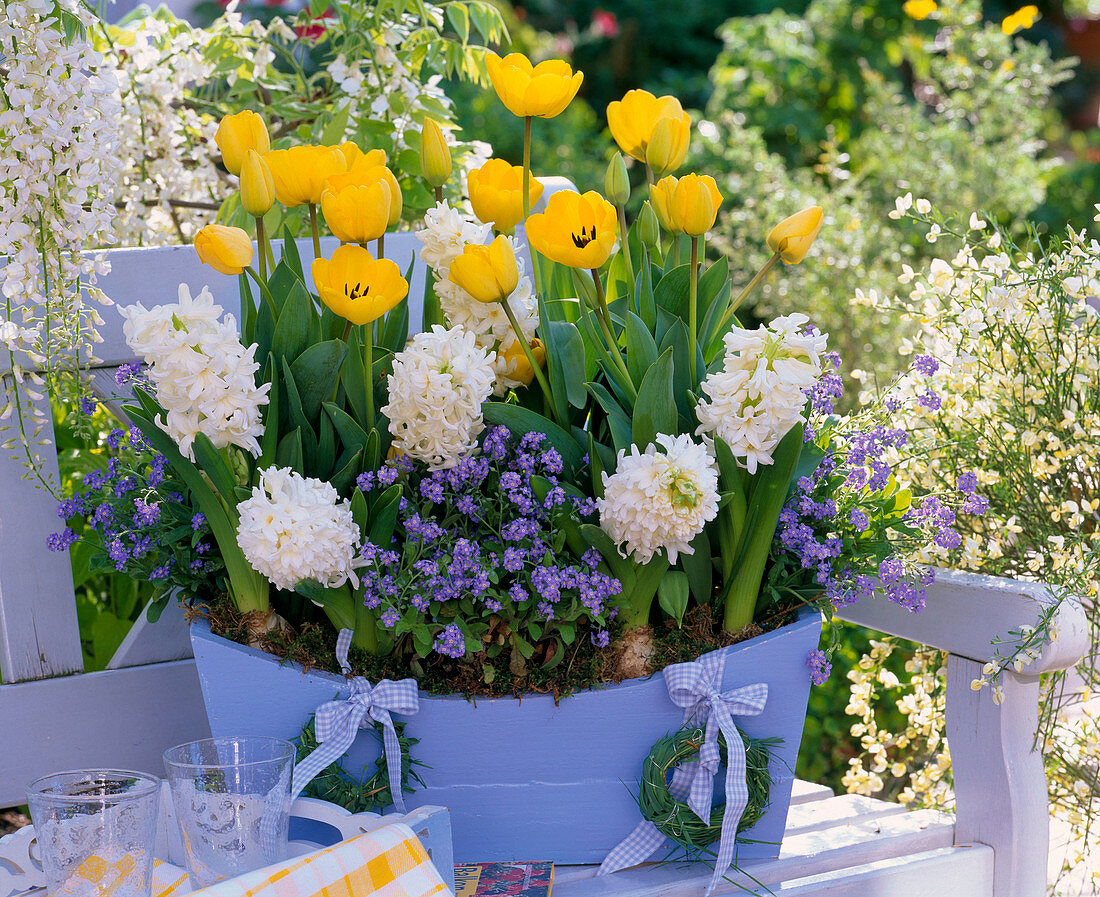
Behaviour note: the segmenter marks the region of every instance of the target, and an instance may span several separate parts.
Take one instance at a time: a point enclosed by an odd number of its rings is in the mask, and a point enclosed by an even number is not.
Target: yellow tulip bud
[[[526,233],[531,247],[551,260],[572,268],[597,269],[606,262],[615,248],[618,235],[618,219],[615,207],[596,192],[590,191],[582,195],[572,191],[559,191],[550,197],[545,212],[529,216],[526,225]]]
[[[270,150],[270,140],[264,121],[258,114],[250,110],[245,110],[241,112],[223,117],[215,134],[215,141],[221,153],[224,166],[231,173],[239,175],[248,150],[254,150],[262,155]]]
[[[509,380],[518,381],[525,386],[529,386],[534,378],[535,374],[521,343],[514,338],[508,349],[497,356],[505,361],[505,375]],[[541,341],[536,338],[530,344],[531,353],[540,368],[545,366],[545,349]]]
[[[195,250],[201,262],[209,265],[222,274],[231,275],[239,275],[251,264],[253,256],[253,244],[247,232],[240,228],[217,225],[209,225],[196,232],[194,240]]]
[[[582,72],[574,72],[568,64],[561,60],[546,60],[534,66],[524,54],[512,53],[503,58],[489,51],[485,57],[486,68],[495,90],[504,105],[516,116],[551,118],[561,113],[575,97],[583,79]]]
[[[646,149],[646,162],[656,178],[659,178],[679,168],[687,154],[691,127],[678,120],[666,117],[659,120],[655,127]]]
[[[660,238],[659,221],[649,201],[644,204],[637,220],[638,235],[641,242],[652,250],[658,247]]]
[[[903,12],[908,16],[916,20],[923,20],[936,11],[937,7],[935,0],[907,0],[902,4]]]
[[[798,264],[805,257],[821,227],[823,219],[823,209],[818,206],[812,206],[790,216],[775,226],[767,237],[767,246],[787,264]]]
[[[690,174],[678,179],[672,176],[667,176],[651,187],[651,200],[655,211],[663,226],[672,233],[682,233],[692,236],[700,236],[713,227],[722,198],[712,177]]]
[[[624,160],[621,153],[616,153],[609,163],[605,177],[605,194],[609,201],[618,206],[625,206],[630,196],[630,189],[629,180]]]
[[[672,202],[678,180],[675,176],[668,175],[650,186],[650,202],[661,227],[667,232],[673,235],[677,235],[684,232],[672,215]]]
[[[319,204],[326,180],[331,176],[347,171],[347,163],[343,151],[333,147],[312,145],[304,145],[269,152],[264,159],[273,177],[276,199],[288,208],[306,204]]]
[[[441,128],[433,119],[426,117],[421,131],[420,156],[422,176],[434,187],[442,187],[452,174],[452,163],[450,150]]]
[[[523,166],[514,166],[502,159],[490,159],[481,168],[470,170],[467,179],[467,188],[474,213],[478,219],[485,223],[491,223],[498,232],[510,232],[523,218],[523,200],[522,196]],[[536,205],[543,193],[543,184],[528,173],[531,205]]]
[[[248,150],[240,174],[240,195],[242,207],[252,216],[261,217],[269,211],[275,201],[274,182],[270,171],[260,155],[254,150]]]
[[[313,260],[312,275],[318,294],[327,307],[353,324],[360,325],[370,323],[385,314],[405,298],[408,292],[408,285],[395,262],[387,259],[376,259],[364,247],[353,245],[342,245],[335,250],[330,260],[320,258]]]
[[[451,263],[447,278],[478,301],[485,303],[504,302],[518,286],[518,263],[509,237],[499,235],[487,247],[468,243],[462,253]]]

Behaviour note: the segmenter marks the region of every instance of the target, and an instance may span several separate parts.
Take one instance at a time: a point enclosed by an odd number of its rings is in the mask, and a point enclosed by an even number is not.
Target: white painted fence
[[[194,666],[179,610],[169,611],[158,625],[138,625],[105,672],[83,674],[73,589],[67,555],[47,550],[46,538],[62,526],[52,497],[21,477],[20,465],[0,456],[0,677],[0,807],[23,803],[25,784],[35,776],[60,769],[96,765],[121,766],[159,772],[164,748],[208,733]],[[1060,611],[1058,641],[1048,645],[1040,659],[1022,672],[1005,674],[1003,706],[994,705],[988,692],[972,692],[969,685],[992,655],[991,641],[1034,622],[1049,599],[1043,586],[944,571],[929,592],[927,609],[918,616],[885,601],[860,603],[841,614],[846,619],[949,651],[947,724],[959,803],[954,844],[984,843],[995,850],[995,897],[1040,897],[1044,892],[1049,822],[1042,759],[1034,750],[1040,673],[1070,667],[1083,655],[1088,640],[1081,608],[1070,601]],[[238,282],[199,264],[191,247],[112,251],[112,272],[101,283],[118,304],[174,302],[177,283],[187,283],[194,293],[207,283],[225,310],[238,314]],[[95,385],[105,399],[117,399],[112,370],[133,358],[122,337],[121,318],[108,308]],[[415,250],[411,234],[389,237],[386,253],[404,269]],[[412,283],[411,326],[419,326],[422,268]],[[308,272],[313,246],[300,240],[299,249]],[[56,461],[46,466],[56,476]]]

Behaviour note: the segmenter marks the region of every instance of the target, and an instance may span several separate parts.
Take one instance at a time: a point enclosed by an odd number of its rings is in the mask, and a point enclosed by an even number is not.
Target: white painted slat
[[[958,571],[938,570],[936,582],[927,589],[927,606],[921,613],[914,613],[886,599],[865,600],[837,612],[842,619],[905,638],[983,663],[992,659],[994,638],[1008,640],[1010,632],[1035,623],[1043,609],[1053,602],[1046,585]],[[1059,639],[1047,645],[1041,657],[1027,668],[1031,675],[1072,667],[1084,655],[1089,645],[1087,621],[1079,604],[1073,600],[1062,603],[1058,618]]]
[[[47,537],[63,528],[65,522],[57,516],[57,502],[35,479],[24,479],[25,468],[19,451],[0,451],[0,679],[7,683],[66,675],[83,670],[71,568],[67,551],[51,552],[47,547]],[[57,487],[58,469],[51,419],[45,399],[40,404],[46,408],[46,425],[42,436],[52,443],[41,448],[43,475]],[[5,379],[0,405],[6,403],[9,378]],[[5,439],[14,433],[10,428],[2,434]]]
[[[907,812],[905,807],[895,802],[890,802],[856,794],[847,794],[827,799],[801,803],[790,808],[786,825],[786,837],[805,832],[823,829],[839,824],[874,820]]]
[[[191,658],[193,654],[184,607],[173,595],[156,623],[149,623],[145,608],[105,668],[109,670]]]
[[[793,782],[791,802],[792,806],[806,802],[824,799],[833,796],[833,790],[825,786],[803,780],[797,779]]]
[[[162,752],[172,745],[210,736],[194,661],[179,661],[2,686],[0,690],[0,807],[25,804],[25,785],[36,777],[59,770],[100,766],[129,768],[163,775]]]

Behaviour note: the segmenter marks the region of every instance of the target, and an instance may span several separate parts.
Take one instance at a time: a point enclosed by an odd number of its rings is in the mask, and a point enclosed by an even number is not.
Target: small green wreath
[[[705,728],[688,727],[658,740],[645,760],[637,801],[643,817],[651,822],[665,836],[691,850],[704,850],[720,838],[725,805],[713,806],[709,823],[704,823],[686,803],[676,800],[669,791],[668,774],[677,766],[696,757],[704,742]],[[738,825],[738,831],[748,830],[761,819],[769,803],[771,781],[768,766],[772,748],[780,743],[779,739],[757,739],[748,737],[738,729],[745,746],[748,801]],[[719,746],[723,765],[727,760],[727,748],[724,737],[719,733]]]
[[[320,799],[344,807],[352,813],[375,812],[393,805],[381,723],[374,722],[368,729],[380,743],[380,755],[376,762],[376,772],[368,779],[364,768],[361,779],[357,779],[347,772],[340,763],[346,755],[321,771],[304,789],[303,795]],[[423,787],[424,782],[413,767],[426,765],[411,758],[410,750],[420,739],[404,736],[405,722],[394,721],[401,753],[401,785],[403,791],[413,791],[412,781]],[[314,716],[310,716],[298,739],[296,762],[301,763],[319,744],[316,737]]]

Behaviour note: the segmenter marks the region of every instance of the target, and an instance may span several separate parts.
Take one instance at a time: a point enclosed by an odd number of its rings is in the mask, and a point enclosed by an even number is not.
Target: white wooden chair
[[[993,653],[992,641],[1034,622],[1049,599],[1043,586],[942,571],[922,614],[913,614],[885,601],[860,603],[841,614],[845,619],[948,651],[947,730],[954,768],[958,810],[955,816],[929,811],[905,812],[900,806],[858,796],[832,796],[828,790],[803,782],[796,793],[780,858],[746,865],[753,878],[778,895],[1041,897],[1045,892],[1048,817],[1042,757],[1033,750],[1041,673],[1071,667],[1083,655],[1088,640],[1081,607],[1068,601],[1059,612],[1058,638],[1022,673],[1006,673],[1002,705],[969,687]],[[61,769],[102,765],[160,772],[163,749],[209,733],[182,615],[171,608],[157,625],[138,623],[105,671],[84,675],[68,557],[46,550],[46,537],[63,525],[48,494],[22,478],[19,463],[0,456],[0,679],[0,807],[23,804],[25,784],[38,775]],[[101,283],[118,304],[174,302],[178,283],[188,283],[194,293],[206,283],[225,310],[238,313],[237,282],[199,264],[191,247],[112,251],[112,272]],[[555,895],[700,895],[709,873],[698,867],[666,865],[639,868],[596,879],[593,867],[560,867],[556,874]],[[100,366],[93,372],[95,388],[107,401],[117,398],[113,370],[133,358],[122,337],[121,318],[106,308]],[[405,268],[416,247],[411,234],[387,239],[387,254]],[[412,327],[419,326],[423,268],[416,270],[410,294]],[[307,273],[313,246],[298,242]],[[538,845],[531,844],[530,856],[516,859],[540,859]]]

